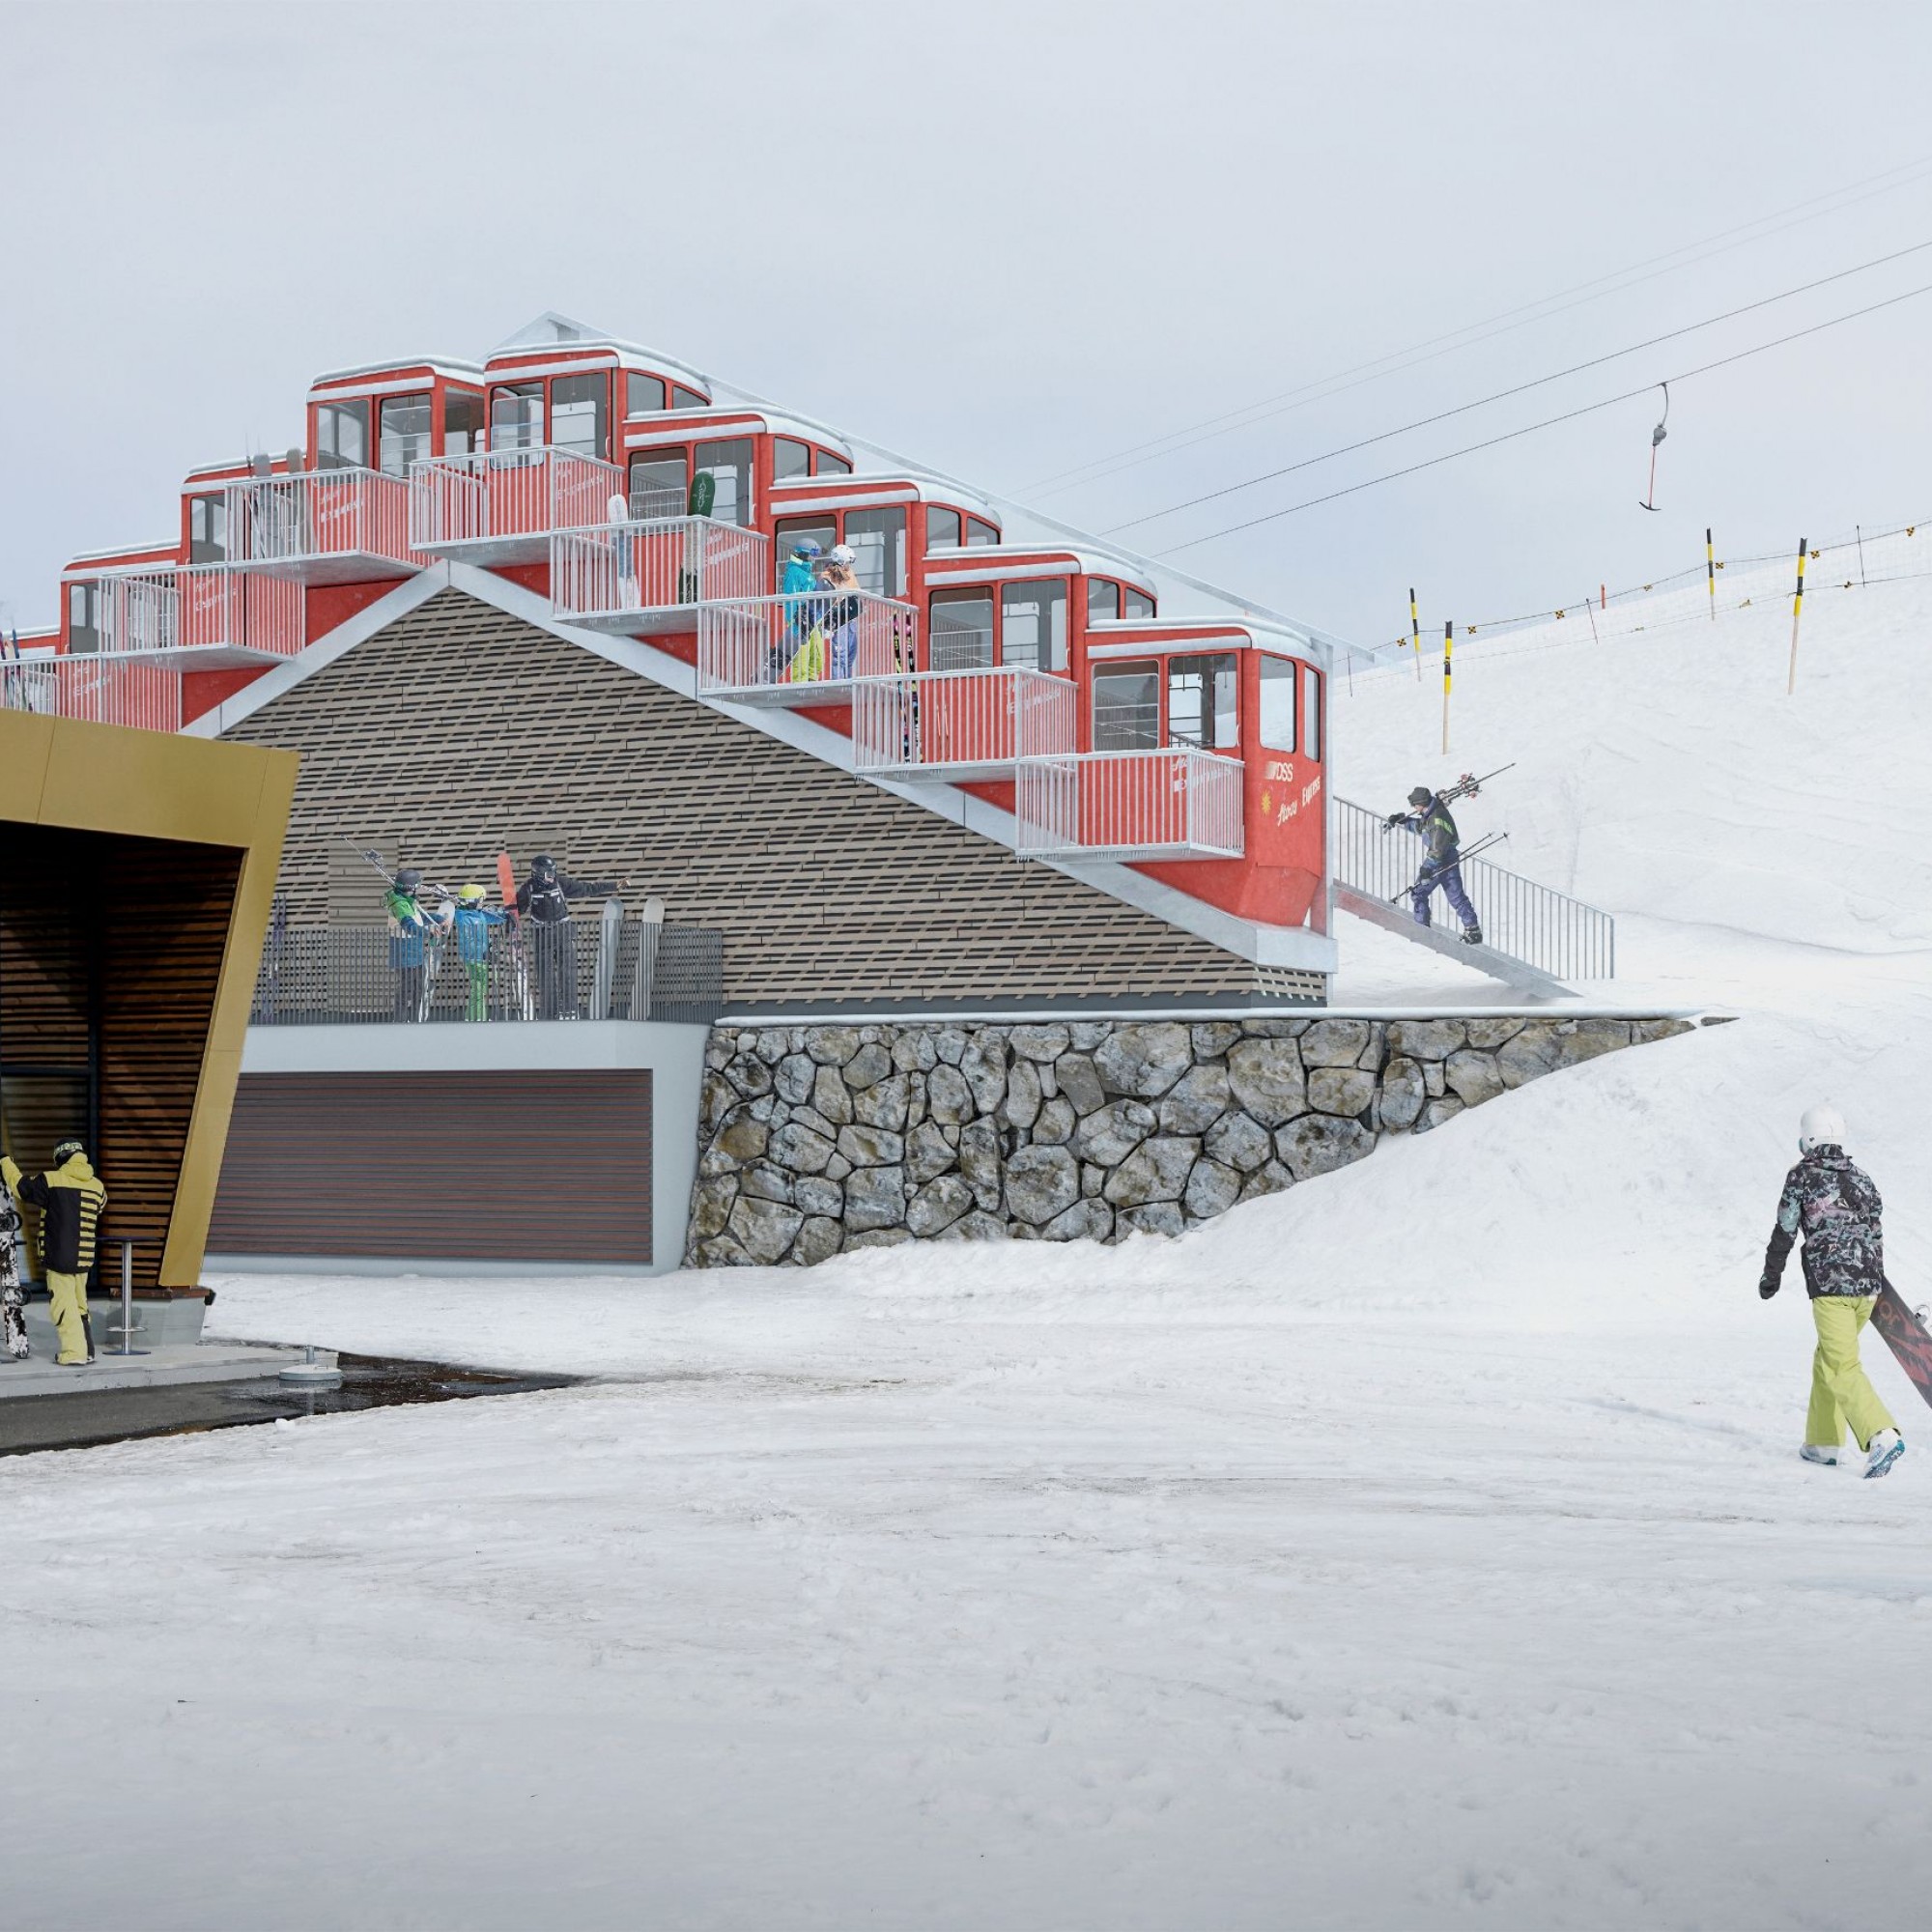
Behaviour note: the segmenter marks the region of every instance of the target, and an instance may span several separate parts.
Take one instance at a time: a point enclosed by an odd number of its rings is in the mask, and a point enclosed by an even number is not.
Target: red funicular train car
[[[1263,926],[1325,928],[1324,644],[1312,631],[1242,614],[1162,615],[1149,567],[1081,540],[1013,541],[996,504],[958,483],[867,457],[838,431],[759,404],[721,399],[709,378],[674,360],[548,315],[478,364],[432,356],[334,371],[310,385],[303,445],[189,472],[172,542],[76,558],[64,575],[58,706],[173,728],[332,631],[437,560],[495,573],[547,598],[554,622],[639,639],[694,668],[698,696],[730,705],[799,707],[849,743],[849,768],[884,783],[953,785],[981,802],[1020,854],[1064,865],[1125,864],[1189,900]]]

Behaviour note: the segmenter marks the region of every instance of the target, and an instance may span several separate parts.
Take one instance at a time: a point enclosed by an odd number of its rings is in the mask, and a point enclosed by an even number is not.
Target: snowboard
[[[1906,1374],[1928,1405],[1932,1405],[1932,1334],[1887,1279],[1872,1314],[1871,1325],[1879,1331]]]
[[[521,914],[517,905],[517,888],[514,866],[509,852],[502,852],[497,855],[497,867],[499,892],[509,916],[513,1015],[526,1021],[533,1017],[533,1008],[527,953]]]

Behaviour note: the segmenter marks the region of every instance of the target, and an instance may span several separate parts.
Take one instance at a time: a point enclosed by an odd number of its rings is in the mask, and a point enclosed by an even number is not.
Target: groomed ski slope
[[[600,1386],[0,1463],[0,1606],[19,1653],[0,1757],[10,1790],[94,1794],[86,1854],[12,1861],[8,1918],[38,1927],[97,1927],[137,1900],[142,1926],[1216,1928],[1221,1927],[1827,1928],[1912,1923],[1932,1874],[1932,1420],[1874,1340],[1866,1356],[1914,1450],[1884,1484],[1798,1463],[1809,1339],[1800,1287],[1761,1305],[1755,1277],[1802,1105],[1835,1098],[1888,1198],[1889,1270],[1913,1301],[1932,1299],[1926,1105],[1932,608],[1915,580],[1807,600],[1798,697],[1783,696],[1789,602],[1584,647],[1523,637],[1459,652],[1453,755],[1435,753],[1440,683],[1359,677],[1336,714],[1341,791],[1371,805],[1466,768],[1519,764],[1463,821],[1511,832],[1506,862],[1619,914],[1623,1004],[1734,1011],[1735,1022],[1573,1069],[1177,1242],[884,1251],[817,1268],[628,1282],[222,1282],[225,1332],[615,1376]],[[1476,977],[1350,923],[1346,999],[1495,999]],[[511,1175],[505,1211],[542,1211]]]

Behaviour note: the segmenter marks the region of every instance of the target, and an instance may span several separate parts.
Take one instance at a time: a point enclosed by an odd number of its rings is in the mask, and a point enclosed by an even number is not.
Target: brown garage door
[[[244,1074],[240,1081],[209,1243],[216,1254],[424,1258],[647,1264],[652,1260],[652,1090],[649,1070],[517,1072]]]

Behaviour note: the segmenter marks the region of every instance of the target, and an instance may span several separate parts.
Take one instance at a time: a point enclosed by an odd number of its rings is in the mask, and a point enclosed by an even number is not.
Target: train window
[[[685,515],[688,505],[687,454],[680,448],[634,454],[629,461],[627,496],[631,517],[641,520],[673,518]]]
[[[322,404],[317,411],[317,467],[323,469],[367,467],[369,446],[369,402],[360,399],[351,402]]]
[[[1005,584],[1002,589],[1002,662],[1005,666],[1047,671],[1064,670],[1066,667],[1066,623],[1067,582],[1064,578]]]
[[[708,407],[708,400],[698,392],[680,384],[673,384],[671,407],[675,410],[695,410]]]
[[[1156,614],[1155,601],[1144,593],[1129,586],[1123,589],[1123,614],[1130,619],[1153,619]]]
[[[1295,683],[1297,668],[1294,661],[1263,654],[1259,660],[1259,715],[1257,727],[1260,744],[1267,748],[1288,752],[1296,750]]]
[[[847,512],[845,520],[845,541],[856,553],[855,569],[864,589],[876,595],[901,597],[907,590],[906,528],[908,516],[902,507]]]
[[[791,438],[777,437],[773,443],[774,476],[779,480],[808,476],[811,473],[811,450],[809,444]]]
[[[818,544],[821,554],[838,542],[836,522],[828,517],[812,516],[780,520],[775,526],[774,559],[781,578],[793,548],[801,541],[809,539]]]
[[[392,475],[406,475],[410,465],[431,457],[432,394],[424,392],[381,399],[378,411],[378,448],[380,469]]]
[[[750,438],[702,442],[696,445],[696,472],[710,475],[715,479],[715,497],[711,514],[716,521],[750,527],[753,522],[752,467],[754,444]]]
[[[993,600],[990,588],[975,587],[934,591],[929,600],[929,668],[935,671],[990,668],[993,663]]]
[[[67,647],[70,653],[93,653],[100,649],[99,585],[94,582],[70,583],[68,587],[68,625]]]
[[[203,495],[189,498],[189,563],[218,562],[225,560],[227,554],[227,518],[225,497],[218,495]]]
[[[639,372],[626,372],[625,406],[627,417],[665,412],[667,406],[667,386],[663,379]]]
[[[443,451],[445,455],[464,455],[480,452],[483,447],[483,399],[480,392],[451,387],[444,391]]]
[[[1097,668],[1093,677],[1093,743],[1094,751],[1121,751],[1157,748],[1159,740],[1159,691],[1157,667],[1151,662],[1137,661]]]
[[[967,530],[966,543],[968,547],[981,547],[998,545],[1001,539],[999,529],[992,524],[980,518],[969,516],[967,520]]]
[[[1302,714],[1304,728],[1304,752],[1310,759],[1319,762],[1322,755],[1322,742],[1321,683],[1320,675],[1312,667],[1304,665],[1302,668]]]
[[[853,471],[853,464],[843,456],[820,447],[816,453],[816,473],[823,475],[828,474],[850,475]]]
[[[927,548],[959,546],[962,533],[962,515],[956,510],[934,506],[925,510]]]
[[[588,458],[607,459],[609,452],[609,378],[601,373],[554,378],[551,396],[551,442],[555,446]]]
[[[1237,743],[1236,658],[1232,653],[1193,657],[1176,657],[1168,662],[1168,743],[1224,750]]]
[[[542,382],[497,387],[490,394],[490,447],[494,451],[539,447],[545,442],[545,395]]]
[[[1121,585],[1108,580],[1090,578],[1087,583],[1088,622],[1117,619],[1121,613]]]

